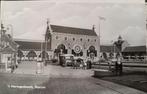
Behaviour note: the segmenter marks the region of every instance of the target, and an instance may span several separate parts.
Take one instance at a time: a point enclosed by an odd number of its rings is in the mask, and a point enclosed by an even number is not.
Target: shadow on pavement
[[[94,78],[98,78],[104,80],[112,82],[123,85],[133,88],[146,92],[147,92],[147,72],[143,71],[127,71],[122,74],[124,75],[118,76],[117,76],[113,74],[104,75],[102,74],[98,76],[93,76]]]

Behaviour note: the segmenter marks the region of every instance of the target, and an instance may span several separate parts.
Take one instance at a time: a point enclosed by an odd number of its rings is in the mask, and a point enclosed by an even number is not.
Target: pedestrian
[[[86,63],[87,63],[87,69],[90,69],[90,60],[89,57]]]
[[[111,71],[111,66],[112,62],[110,58],[108,61],[109,70]]]
[[[114,68],[115,72],[114,70],[116,76],[118,73],[118,65],[116,57],[115,58],[114,56],[113,61],[115,65],[115,70]]]
[[[117,61],[113,61],[115,62],[115,74],[118,75],[118,65]]]
[[[122,74],[122,58],[123,57],[119,56],[117,58],[118,70],[118,71],[117,75],[121,76]]]
[[[87,67],[87,62],[86,61],[84,62],[83,60],[84,66],[83,64],[83,69],[85,69],[86,71]]]
[[[83,63],[81,59],[79,67],[81,69],[83,69]]]
[[[77,69],[77,64],[76,60],[73,60],[73,69]]]
[[[89,69],[93,68],[92,67],[92,62],[90,60],[89,65]]]

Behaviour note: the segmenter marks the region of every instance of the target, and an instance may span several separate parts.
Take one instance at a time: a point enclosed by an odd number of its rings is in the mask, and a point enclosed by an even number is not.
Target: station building
[[[15,40],[16,43],[19,44],[19,50],[18,50],[21,55],[19,56],[23,59],[28,60],[28,59],[35,60],[38,58],[43,56],[44,57],[42,53],[47,54],[47,58],[50,59],[58,57],[59,54],[72,54],[77,57],[88,58],[86,57],[91,57],[98,58],[99,56],[99,50],[100,52],[99,43],[99,36],[96,34],[94,26],[90,29],[86,29],[80,28],[71,27],[55,25],[50,25],[47,21],[47,27],[45,35],[45,41],[41,42],[39,41],[19,40]]]

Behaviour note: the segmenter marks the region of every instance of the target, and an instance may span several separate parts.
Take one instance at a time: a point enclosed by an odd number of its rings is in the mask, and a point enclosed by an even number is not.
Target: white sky
[[[119,35],[120,35],[132,45],[145,45],[146,36],[145,35],[146,31],[145,22],[145,11],[144,0],[96,0],[92,0],[88,2],[88,0],[74,0],[74,2],[70,0],[64,2],[60,0],[54,1],[49,1],[43,0],[45,1],[3,1],[2,4],[2,9],[1,14],[2,22],[6,25],[11,24],[13,25],[13,29],[14,37],[16,38],[23,39],[42,40],[44,39],[43,34],[45,33],[46,25],[46,19],[49,18],[51,23],[51,24],[67,26],[91,29],[93,24],[96,26],[96,31],[98,35],[98,25],[99,23],[98,16],[102,16],[106,18],[106,20],[105,21],[101,21],[101,43],[104,44],[110,44],[112,40],[116,40]]]

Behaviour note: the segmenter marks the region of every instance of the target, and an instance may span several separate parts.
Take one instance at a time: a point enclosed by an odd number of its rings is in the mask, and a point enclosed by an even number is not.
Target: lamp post
[[[3,43],[2,42],[2,36],[4,27],[2,23],[1,22],[0,31],[0,51],[3,51],[2,50]],[[2,54],[1,52],[0,53],[0,64],[2,61],[2,56],[1,58]]]

